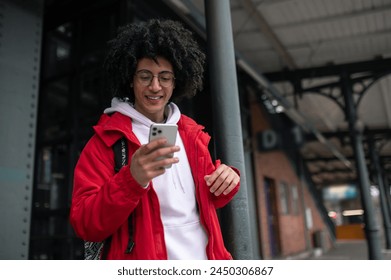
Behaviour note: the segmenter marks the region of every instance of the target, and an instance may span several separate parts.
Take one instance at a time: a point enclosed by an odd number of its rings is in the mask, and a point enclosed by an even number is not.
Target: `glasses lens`
[[[162,87],[168,87],[172,86],[172,85],[174,78],[172,73],[168,72],[163,72],[158,75],[159,80],[160,84]]]
[[[148,71],[140,71],[136,73],[136,76],[140,83],[141,84],[144,86],[146,86],[150,85],[151,81],[152,81],[153,77],[152,73]]]
[[[139,70],[135,75],[141,85],[145,86],[149,86],[151,83],[154,77],[154,75],[149,71],[143,70]],[[174,77],[173,73],[169,72],[162,72],[157,75],[158,79],[159,82],[162,87],[169,87],[173,85]]]

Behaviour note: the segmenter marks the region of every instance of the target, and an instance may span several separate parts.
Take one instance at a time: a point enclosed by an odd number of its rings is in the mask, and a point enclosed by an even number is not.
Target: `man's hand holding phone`
[[[131,161],[130,170],[135,180],[142,186],[147,186],[150,181],[154,178],[165,173],[166,168],[170,168],[172,164],[179,162],[179,158],[172,156],[181,149],[175,145],[176,134],[177,128],[175,124],[173,129],[171,124],[169,129],[166,124],[155,124],[151,128],[149,143],[141,146],[133,155]],[[162,130],[162,126],[164,126]]]
[[[155,123],[151,125],[149,135],[149,142],[153,141],[157,139],[161,139],[163,138],[167,140],[166,146],[168,147],[170,146],[174,146],[176,141],[176,137],[178,128],[176,124],[165,124]],[[165,157],[173,157],[173,153],[168,155],[164,155],[155,159],[158,160],[162,159]],[[167,164],[169,165],[163,166],[166,168],[170,168],[172,164]]]

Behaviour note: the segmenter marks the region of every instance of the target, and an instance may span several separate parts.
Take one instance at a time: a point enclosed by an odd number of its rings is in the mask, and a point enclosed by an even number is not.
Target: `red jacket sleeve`
[[[147,192],[149,188],[144,189],[135,181],[131,174],[129,166],[125,166],[117,173],[114,172],[114,153],[111,147],[106,146],[96,134],[90,140],[85,147],[82,152],[75,168],[74,178],[73,192],[70,215],[70,221],[77,235],[84,240],[97,242],[102,241],[116,231],[127,219],[129,215],[134,209],[143,195]]]

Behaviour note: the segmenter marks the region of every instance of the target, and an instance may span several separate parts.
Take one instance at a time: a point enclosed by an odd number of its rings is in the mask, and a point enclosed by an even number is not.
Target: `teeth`
[[[160,99],[161,97],[156,96],[158,97],[152,97],[148,96],[147,98],[149,99],[156,100]]]

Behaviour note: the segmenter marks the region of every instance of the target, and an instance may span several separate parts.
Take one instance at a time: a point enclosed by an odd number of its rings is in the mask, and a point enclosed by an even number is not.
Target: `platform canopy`
[[[391,64],[391,0],[230,0],[235,49],[239,67],[250,74],[265,88],[269,82],[275,91],[268,95],[268,101],[275,105],[275,113],[286,113],[293,121],[307,129],[308,135],[306,143],[300,150],[315,184],[319,187],[354,182],[357,176],[353,151],[349,135],[349,130],[341,87],[341,78],[343,74],[350,79],[348,85],[352,87],[357,113],[357,126],[362,129],[365,152],[369,171],[372,167],[368,141],[373,138],[375,150],[379,153],[381,165],[391,182]],[[204,0],[169,0],[164,1],[177,10],[200,34],[204,33],[205,21]]]

